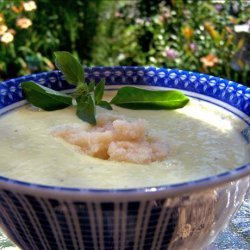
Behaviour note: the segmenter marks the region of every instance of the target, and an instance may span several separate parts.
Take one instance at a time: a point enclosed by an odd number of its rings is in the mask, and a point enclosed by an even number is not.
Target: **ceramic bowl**
[[[114,189],[110,190],[102,189],[81,189],[38,185],[33,183],[23,182],[0,176],[0,226],[12,241],[24,250],[47,249],[179,249],[201,249],[208,245],[227,224],[249,191],[250,181],[250,163],[243,166],[237,166],[232,170],[215,176],[188,182],[171,185],[149,187],[133,189]],[[241,133],[249,144],[250,138],[249,131],[250,117],[250,88],[224,79],[197,73],[171,69],[147,67],[95,67],[86,69],[86,81],[93,79],[97,82],[104,77],[108,85],[124,85],[128,84],[157,86],[184,90],[187,95],[213,103],[233,113],[245,122],[247,128]],[[73,87],[65,81],[60,72],[53,71],[45,73],[35,74],[6,81],[0,84],[0,115],[9,112],[25,103],[19,84],[24,81],[31,80],[57,90],[67,90]]]

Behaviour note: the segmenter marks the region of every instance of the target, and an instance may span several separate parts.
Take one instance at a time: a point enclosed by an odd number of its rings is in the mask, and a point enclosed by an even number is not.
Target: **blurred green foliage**
[[[250,10],[250,3],[244,0],[236,1],[169,0],[74,0],[58,0],[16,1],[2,0],[0,4],[0,80],[40,71],[54,70],[53,57],[53,51],[62,50],[72,51],[86,66],[101,65],[107,66],[114,65],[153,65],[159,67],[169,67],[202,72],[222,77],[245,84],[250,86],[250,63],[249,32],[235,33],[235,26],[249,22]],[[30,20],[31,24],[27,27],[21,26],[19,20],[23,18]],[[6,36],[6,32],[12,35]]]

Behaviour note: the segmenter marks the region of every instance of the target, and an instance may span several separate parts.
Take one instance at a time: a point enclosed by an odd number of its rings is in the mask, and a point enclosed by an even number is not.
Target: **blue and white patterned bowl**
[[[26,250],[45,249],[140,249],[201,249],[210,243],[227,224],[232,216],[239,207],[249,191],[250,181],[250,164],[238,167],[231,171],[204,179],[172,185],[122,190],[105,190],[83,189],[47,186],[13,180],[0,176],[0,226],[5,232],[17,245]],[[104,77],[107,84],[112,85],[128,84],[157,86],[184,90],[190,96],[211,102],[228,110],[236,115],[246,123],[247,128],[250,124],[250,88],[224,79],[197,73],[170,69],[147,67],[95,67],[86,69],[86,81],[93,79],[97,81]],[[0,83],[0,115],[18,107],[25,103],[19,84],[24,81],[31,80],[57,90],[64,90],[72,88],[58,71],[30,75]],[[248,143],[250,137],[248,128],[243,133]]]

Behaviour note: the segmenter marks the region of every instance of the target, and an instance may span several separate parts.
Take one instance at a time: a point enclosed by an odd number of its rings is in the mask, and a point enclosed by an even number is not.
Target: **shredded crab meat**
[[[56,137],[61,138],[67,142],[78,147],[83,152],[88,155],[99,158],[108,160],[128,162],[142,164],[147,164],[156,161],[161,161],[167,158],[168,148],[165,142],[162,141],[158,138],[146,135],[145,128],[145,123],[141,118],[130,122],[123,119],[117,119],[114,117],[100,116],[97,120],[97,125],[93,127],[86,129],[86,127],[65,125],[60,126],[52,130],[52,134]]]

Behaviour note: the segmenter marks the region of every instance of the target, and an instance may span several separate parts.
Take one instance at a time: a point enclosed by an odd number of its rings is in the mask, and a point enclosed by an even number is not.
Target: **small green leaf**
[[[72,94],[72,97],[76,99],[81,96],[88,93],[88,89],[87,89],[85,84],[82,83],[78,85],[75,90]]]
[[[112,110],[112,107],[109,102],[102,100],[98,103],[98,107],[99,106],[108,110]]]
[[[88,94],[89,95],[81,96],[81,97],[77,99],[77,109],[76,113],[77,115],[80,119],[93,125],[96,125],[96,117],[95,119],[96,112],[96,108],[95,103],[92,96]]]
[[[95,85],[95,84],[94,80],[91,80],[88,86],[88,88],[89,92],[90,92],[94,91]]]
[[[102,99],[104,93],[105,81],[102,79],[97,85],[95,88],[94,92],[95,100],[96,104],[100,104],[99,103]]]
[[[69,96],[60,92],[52,90],[52,89],[42,86],[32,81],[31,81],[20,83],[25,96],[28,101],[35,106],[40,108],[44,110],[50,111],[65,108],[71,105],[72,105],[72,98]]]
[[[83,67],[80,63],[71,53],[64,51],[57,51],[59,52],[54,52],[55,56],[55,63],[59,70],[64,74],[65,78],[68,82],[69,83],[74,85],[78,85],[79,83],[83,83],[84,79],[84,72]]]
[[[127,86],[118,90],[116,96],[112,99],[110,103],[119,106],[127,108],[136,109],[174,109],[181,108],[186,105],[189,100],[187,96],[185,96],[182,92],[174,90],[170,90],[162,91],[161,90],[157,91],[148,90],[134,87]]]
[[[21,84],[25,96],[29,102],[38,107],[48,111],[53,110],[61,109],[71,105],[73,101],[76,108],[76,113],[79,118],[84,121],[94,125],[96,124],[96,104],[107,109],[112,110],[111,104],[113,104],[127,108],[138,109],[174,109],[183,107],[189,100],[182,92],[174,90],[162,91],[154,91],[132,87],[124,87],[119,89],[115,97],[109,102],[102,100],[105,86],[105,81],[101,80],[97,87],[92,80],[88,86],[84,81],[84,71],[82,66],[74,56],[68,52],[63,51],[55,52],[56,64],[59,69],[64,75],[67,81],[71,84],[76,85],[76,88],[74,92],[71,96],[58,92],[35,83],[36,82],[25,82]]]

